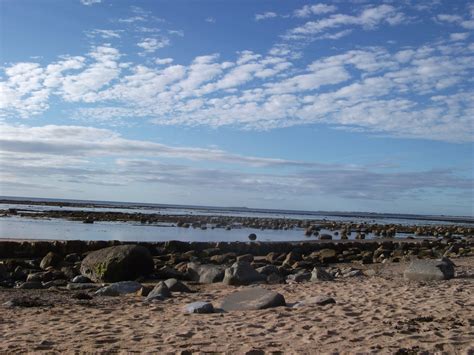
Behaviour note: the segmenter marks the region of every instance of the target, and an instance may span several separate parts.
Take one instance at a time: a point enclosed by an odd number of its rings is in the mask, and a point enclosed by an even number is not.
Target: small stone
[[[254,261],[254,256],[251,254],[246,254],[238,256],[237,257],[236,261],[245,261],[250,263]]]
[[[18,289],[42,289],[43,287],[42,283],[38,281],[26,281],[18,286]]]
[[[300,302],[297,302],[294,306],[294,307],[298,307],[312,305],[322,305],[333,304],[337,302],[332,297],[326,296],[315,296]]]
[[[207,313],[212,313],[214,312],[214,308],[212,304],[213,303],[205,302],[194,302],[187,305],[186,304],[185,311],[187,313],[198,313],[202,314]]]
[[[316,267],[315,267],[312,272],[310,281],[314,282],[315,281],[333,281],[334,279],[334,277],[323,269],[324,268]]]
[[[74,283],[90,283],[92,282],[88,277],[81,275],[77,275],[79,276],[74,277],[71,282]]]
[[[166,283],[162,281],[158,283],[148,295],[146,299],[146,301],[157,300],[163,300],[167,298],[171,298],[172,297],[171,293],[166,284]]]
[[[252,283],[257,282],[265,281],[266,277],[255,270],[248,262],[244,261],[236,261],[231,267],[226,269],[223,282],[228,285],[247,285]]]
[[[174,292],[192,293],[193,291],[186,286],[185,284],[178,280],[173,278],[166,280],[165,283],[169,290],[169,291]]]
[[[41,261],[40,263],[40,267],[43,269],[47,269],[49,267],[55,267],[59,265],[61,263],[62,259],[59,255],[53,252],[49,252]]]

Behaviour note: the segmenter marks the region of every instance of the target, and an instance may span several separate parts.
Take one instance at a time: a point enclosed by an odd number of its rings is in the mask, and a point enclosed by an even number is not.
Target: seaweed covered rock
[[[120,245],[102,249],[92,252],[86,256],[82,262],[80,270],[81,274],[96,282],[116,282],[121,281],[134,280],[139,277],[149,274],[153,271],[154,265],[152,257],[147,248],[136,245]]]

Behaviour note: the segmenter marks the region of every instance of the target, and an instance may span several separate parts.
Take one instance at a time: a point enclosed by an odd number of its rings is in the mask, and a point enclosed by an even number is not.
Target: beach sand
[[[116,297],[95,297],[91,300],[78,300],[71,297],[73,292],[65,290],[34,290],[0,289],[0,352],[123,352],[188,353],[192,352],[211,353],[290,353],[307,354],[330,353],[415,353],[419,351],[474,354],[474,257],[455,258],[457,278],[446,281],[423,283],[403,280],[402,273],[407,264],[401,263],[374,264],[361,267],[375,270],[375,276],[340,279],[335,281],[261,286],[282,293],[289,304],[317,295],[328,295],[335,299],[336,303],[323,306],[283,307],[261,310],[206,314],[184,314],[183,309],[186,304],[195,301],[211,301],[217,308],[224,296],[242,288],[219,284],[190,286],[199,292],[191,294],[174,293],[173,298],[146,304],[141,296],[131,295]],[[13,298],[22,296],[36,299],[43,306],[7,308],[1,304]]]

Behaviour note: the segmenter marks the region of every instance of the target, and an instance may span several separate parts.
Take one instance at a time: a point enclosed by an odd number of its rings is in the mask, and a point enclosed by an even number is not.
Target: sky
[[[458,0],[336,1],[332,2],[248,0],[194,1],[92,0],[0,0],[0,195],[17,196],[307,210],[386,212],[474,216],[474,2]]]

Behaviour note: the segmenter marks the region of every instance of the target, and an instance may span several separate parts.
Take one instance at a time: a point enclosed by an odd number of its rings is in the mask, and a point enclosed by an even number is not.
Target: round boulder
[[[92,252],[86,256],[82,262],[80,270],[81,274],[96,282],[116,282],[121,281],[134,280],[139,277],[150,274],[153,270],[154,266],[153,260],[151,255],[147,248],[136,245],[120,245],[102,249]]]

